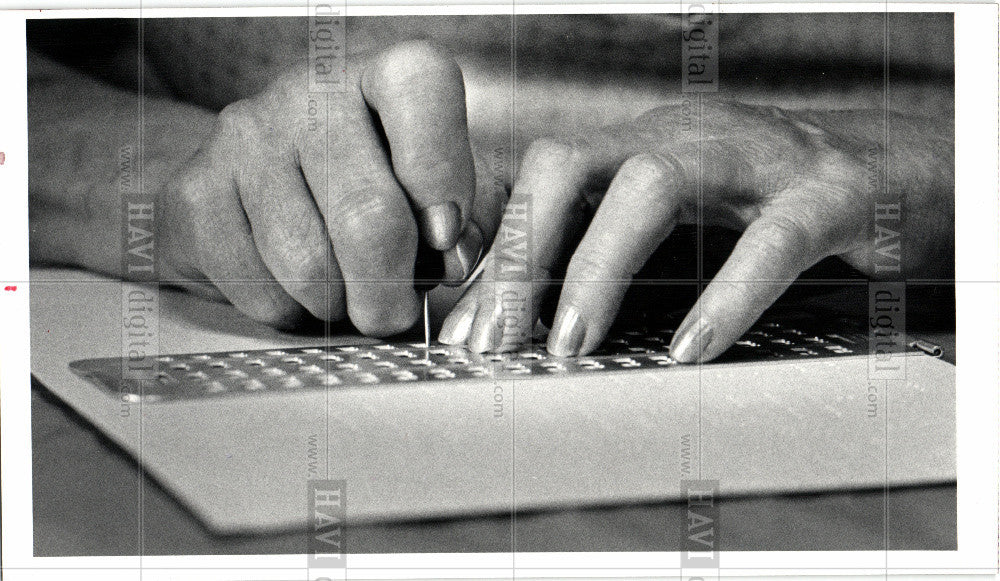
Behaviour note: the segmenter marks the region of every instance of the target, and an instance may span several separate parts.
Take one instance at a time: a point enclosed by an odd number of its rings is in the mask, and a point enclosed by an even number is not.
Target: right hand
[[[228,105],[219,115],[209,138],[159,194],[158,232],[164,259],[163,278],[175,278],[191,290],[226,300],[254,319],[276,327],[291,328],[311,315],[324,321],[348,319],[364,334],[382,336],[405,331],[419,318],[420,306],[414,286],[414,266],[419,238],[444,255],[446,282],[463,281],[484,245],[489,244],[497,225],[504,191],[476,191],[475,166],[467,129],[463,76],[457,64],[439,48],[424,42],[408,42],[394,46],[377,55],[349,59],[344,92],[310,95],[305,66],[277,78],[261,94]]]
[[[471,286],[444,323],[439,339],[446,344],[466,344],[475,352],[518,350],[531,338],[545,293],[561,288],[547,348],[555,356],[586,355],[598,347],[613,324],[634,278],[678,223],[720,226],[743,232],[737,245],[680,325],[671,345],[671,356],[683,363],[708,361],[720,355],[741,336],[805,270],[828,256],[836,256],[875,280],[929,279],[954,275],[954,176],[952,127],[948,119],[932,120],[873,110],[824,112],[796,111],[736,103],[709,103],[700,107],[696,121],[681,106],[656,107],[632,122],[566,138],[537,140],[525,152],[496,242],[485,260],[485,274]],[[884,143],[883,123],[891,123],[893,140]]]

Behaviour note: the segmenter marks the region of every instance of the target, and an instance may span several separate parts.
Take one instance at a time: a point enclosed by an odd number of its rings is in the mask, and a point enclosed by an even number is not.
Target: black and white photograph
[[[0,10],[0,28],[18,57],[0,68],[16,82],[2,90],[12,120],[0,139],[0,182],[7,193],[0,307],[11,323],[0,344],[3,422],[3,574],[13,579],[73,576],[115,579],[620,578],[693,579],[778,575],[998,574],[998,315],[997,5],[913,4],[374,5],[310,2],[276,8],[117,6],[102,9]]]

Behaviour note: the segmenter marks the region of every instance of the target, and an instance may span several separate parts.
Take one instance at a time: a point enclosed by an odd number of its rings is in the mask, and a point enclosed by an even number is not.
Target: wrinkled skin
[[[484,189],[477,196],[475,166],[467,131],[462,72],[452,58],[434,44],[415,41],[398,44],[376,55],[351,57],[344,91],[310,95],[306,67],[296,67],[275,79],[264,91],[226,106],[218,116],[209,137],[160,192],[158,203],[163,216],[158,225],[164,260],[188,289],[227,300],[254,319],[281,328],[292,328],[309,316],[335,322],[346,318],[367,335],[389,335],[408,329],[418,318],[421,310],[413,283],[418,241],[443,254],[447,282],[459,282],[467,275],[469,254],[475,256],[494,233],[505,192]]]
[[[891,114],[893,137],[889,151],[882,144],[882,112],[794,112],[732,103],[706,104],[699,118],[678,107],[658,107],[633,122],[567,140],[538,140],[526,151],[504,219],[481,280],[471,287],[444,323],[440,340],[454,344],[467,343],[473,351],[513,350],[528,340],[540,303],[552,285],[539,283],[566,269],[548,347],[550,353],[563,356],[589,353],[603,340],[635,275],[678,222],[726,226],[744,232],[733,252],[681,324],[670,349],[681,362],[706,361],[719,355],[747,330],[804,270],[827,256],[837,256],[874,279],[949,276],[953,253],[953,142],[950,125]],[[903,209],[888,231],[877,227],[877,204],[898,204]],[[899,263],[892,260],[896,232],[905,240]],[[524,304],[531,310],[527,317],[519,311]]]

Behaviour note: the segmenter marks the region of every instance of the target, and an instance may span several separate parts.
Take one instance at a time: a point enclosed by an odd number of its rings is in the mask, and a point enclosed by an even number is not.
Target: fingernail
[[[566,357],[576,355],[581,348],[586,332],[586,326],[579,313],[574,307],[570,306],[562,309],[557,313],[547,346],[549,352],[553,355],[560,357]]]
[[[439,336],[439,342],[451,345],[460,344],[466,341],[472,329],[472,325],[477,311],[477,304],[473,302],[465,305],[459,309],[449,314],[442,326]]]
[[[453,249],[443,252],[446,286],[457,286],[462,284],[469,276],[477,265],[481,257],[483,249],[483,237],[481,231],[477,225],[470,221]]]
[[[484,353],[493,349],[495,345],[496,327],[496,317],[491,314],[484,313],[481,309],[477,314],[472,327],[471,335],[468,341],[468,348],[475,353]]]
[[[457,204],[449,201],[424,209],[421,216],[422,220],[422,228],[428,244],[434,249],[442,251],[452,248],[455,244],[461,232],[461,213]]]
[[[713,336],[713,330],[706,319],[701,317],[682,326],[671,345],[670,350],[671,356],[676,360],[683,363],[688,363],[698,361],[709,345]]]

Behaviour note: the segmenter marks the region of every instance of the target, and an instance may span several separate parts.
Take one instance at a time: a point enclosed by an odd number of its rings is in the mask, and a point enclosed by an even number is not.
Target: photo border
[[[721,12],[955,12],[956,263],[956,340],[962,363],[956,367],[956,384],[958,549],[954,551],[888,551],[722,552],[722,575],[739,577],[798,574],[870,575],[927,573],[998,574],[998,539],[1000,386],[997,356],[1000,349],[1000,251],[997,119],[997,4],[722,3]],[[7,579],[61,579],[71,571],[81,579],[154,579],[303,578],[307,555],[80,557],[33,557],[32,548],[30,386],[27,194],[27,147],[25,18],[307,15],[305,2],[284,7],[218,8],[155,8],[148,2],[140,9],[34,11],[10,10],[0,13],[0,78],[5,79],[0,112],[0,150],[7,153],[0,174],[0,222],[3,251],[0,255],[0,287],[15,285],[18,291],[0,293],[0,320],[6,323],[0,338],[0,450],[2,454],[2,565]],[[680,552],[600,553],[495,553],[350,555],[350,578],[434,577],[439,578],[487,575],[502,577],[678,576]],[[348,15],[409,14],[539,14],[657,12],[676,12],[681,4],[516,4],[413,5],[348,6]]]

